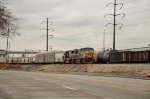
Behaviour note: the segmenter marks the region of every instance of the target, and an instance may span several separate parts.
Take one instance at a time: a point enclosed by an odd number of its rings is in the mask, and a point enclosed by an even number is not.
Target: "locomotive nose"
[[[92,52],[88,52],[86,57],[88,58],[92,58],[93,57],[93,53]]]
[[[83,58],[86,60],[93,59],[94,55],[93,57],[93,52],[90,52],[88,51],[83,54]]]

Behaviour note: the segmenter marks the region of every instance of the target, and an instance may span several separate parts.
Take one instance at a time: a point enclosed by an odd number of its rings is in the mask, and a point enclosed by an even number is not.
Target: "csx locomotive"
[[[64,63],[73,63],[71,64],[76,63],[95,63],[96,61],[96,54],[94,53],[94,49],[93,48],[85,47],[87,48],[76,49],[68,51],[65,52],[63,57]]]

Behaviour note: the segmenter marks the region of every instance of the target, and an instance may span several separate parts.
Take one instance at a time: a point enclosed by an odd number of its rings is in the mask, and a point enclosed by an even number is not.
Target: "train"
[[[29,57],[9,57],[7,61],[8,63],[12,63],[33,64],[31,63],[38,64],[44,64],[42,63],[49,64],[84,64],[89,64],[98,63],[96,64],[105,63],[150,63],[150,49],[144,50],[136,50],[138,51],[130,50],[116,50],[108,49],[96,52],[94,49],[94,48],[89,47],[85,47],[85,48],[76,49],[65,51],[54,51],[39,53],[35,54],[35,56]]]
[[[31,63],[38,64],[53,64],[57,63],[72,64],[88,63],[95,63],[96,61],[96,53],[94,52],[94,48],[88,47],[84,47],[86,48],[76,49],[65,51],[52,51],[40,53],[35,54],[35,56],[29,57],[8,57],[7,60],[8,63],[12,63],[17,64],[15,63],[28,64],[26,63],[33,64]]]
[[[98,63],[150,63],[150,50],[133,51],[131,50],[132,51],[126,50],[116,50],[106,49],[108,50],[98,52],[97,57]]]

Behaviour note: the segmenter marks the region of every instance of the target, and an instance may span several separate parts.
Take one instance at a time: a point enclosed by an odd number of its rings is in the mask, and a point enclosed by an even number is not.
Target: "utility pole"
[[[121,5],[120,9],[122,9],[123,5],[123,3],[118,3],[116,2],[118,1],[114,0],[114,3],[109,3],[106,7],[110,6],[108,5],[113,5],[114,7],[114,14],[107,14],[103,17],[107,17],[105,16],[110,15],[114,17],[114,22],[113,23],[109,23],[104,27],[106,27],[110,24],[112,24],[114,26],[113,33],[113,50],[116,50],[116,46],[115,48],[116,44],[116,25],[120,25],[120,30],[123,26],[123,24],[121,23],[116,23],[116,16],[121,15],[123,15],[122,20],[125,16],[125,13],[116,14],[118,13],[116,13],[116,9],[118,5]]]
[[[46,21],[43,22],[46,22],[46,30],[44,27],[43,29],[47,31],[46,35],[43,36],[46,36],[46,51],[48,51],[49,43],[49,36],[51,36],[50,40],[53,36],[54,35],[49,35],[49,30],[52,30],[53,33],[54,29],[55,28],[49,28],[49,22],[51,22],[50,26],[51,25],[54,23],[51,21],[49,21],[49,18],[46,18]]]
[[[47,17],[47,38],[46,43],[47,41],[46,46],[46,51],[48,51],[48,36],[49,26],[49,22]]]
[[[116,41],[115,37],[116,33],[116,0],[114,0],[114,26],[113,39],[113,50],[115,50],[115,43]]]
[[[8,62],[8,57],[7,59],[8,54],[8,50],[9,42],[9,33],[10,31],[8,27],[7,39],[6,52],[6,62]]]

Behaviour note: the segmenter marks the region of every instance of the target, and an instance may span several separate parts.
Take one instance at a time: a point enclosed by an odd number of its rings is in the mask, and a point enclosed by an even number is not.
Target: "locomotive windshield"
[[[83,48],[81,49],[84,53],[86,51],[90,51],[94,52],[94,49],[92,48]]]

